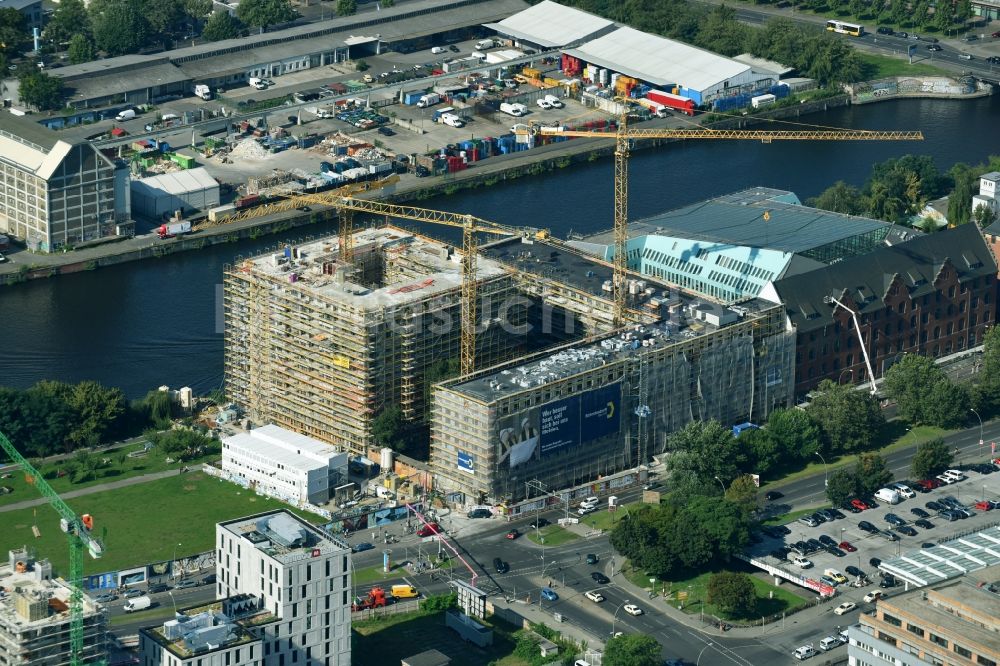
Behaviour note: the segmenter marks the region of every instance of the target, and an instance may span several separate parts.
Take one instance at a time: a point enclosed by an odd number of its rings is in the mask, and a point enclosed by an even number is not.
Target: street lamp
[[[625,599],[618,607],[613,615],[612,629],[611,633],[612,637],[614,636],[617,617],[618,612],[626,605],[630,603],[631,600]]]
[[[826,462],[822,454],[817,451],[813,453],[820,458],[824,465],[824,487],[828,487],[828,473],[827,475],[828,467]]]
[[[980,429],[979,446],[979,450],[980,456],[982,453],[982,448],[984,444],[983,423],[981,417],[975,409],[970,408],[969,411],[975,414],[979,422]]]
[[[723,481],[721,480],[719,476],[715,476],[714,478],[719,482],[724,494],[725,494],[727,490],[725,485]]]
[[[843,373],[848,372],[850,373],[852,378],[852,383],[853,381],[853,377],[854,369],[852,368],[844,368],[846,369],[842,369],[840,374],[838,377],[838,384],[839,386],[842,382]]]
[[[172,569],[175,565],[176,561],[176,557],[177,547],[181,546],[182,544],[183,543],[178,543],[174,546],[171,564]],[[176,574],[174,577],[177,578]]]

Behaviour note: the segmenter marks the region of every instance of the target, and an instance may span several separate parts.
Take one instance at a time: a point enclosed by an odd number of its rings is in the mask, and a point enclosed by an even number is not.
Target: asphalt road
[[[796,509],[821,505],[827,503],[825,492],[824,474],[817,474],[784,484],[779,483],[769,488],[782,492],[784,497],[769,504],[769,513],[782,513]],[[958,464],[987,461],[991,456],[990,442],[995,441],[1000,442],[1000,422],[985,422],[983,429],[984,444],[980,448],[980,429],[978,424],[974,427],[955,433],[944,438],[951,448],[958,451],[954,461]],[[886,455],[887,464],[898,481],[910,478],[910,463],[916,450],[916,445],[911,445],[896,450]]]

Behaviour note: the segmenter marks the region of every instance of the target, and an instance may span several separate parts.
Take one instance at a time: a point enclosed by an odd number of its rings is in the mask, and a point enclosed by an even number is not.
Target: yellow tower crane
[[[71,591],[70,598],[70,656],[69,665],[74,666],[96,666],[106,662],[86,661],[84,652],[83,586],[83,572],[82,553],[85,546],[93,558],[102,557],[104,547],[101,541],[90,534],[93,523],[89,515],[79,516],[63,501],[42,476],[2,433],[0,433],[0,447],[8,456],[13,463],[20,465],[29,483],[35,486],[60,516],[60,527],[67,535],[70,547],[69,582]]]
[[[599,138],[615,138],[614,254],[613,258],[614,312],[613,324],[617,328],[625,323],[627,308],[627,247],[628,199],[628,163],[631,141],[645,139],[696,139],[759,140],[764,143],[781,140],[878,141],[924,140],[921,132],[838,129],[780,130],[707,129],[699,127],[687,129],[653,128],[629,128],[628,123],[629,104],[621,103],[622,108],[615,131],[571,130],[560,127],[538,127],[518,126],[514,132],[519,135],[532,134],[547,136]]]

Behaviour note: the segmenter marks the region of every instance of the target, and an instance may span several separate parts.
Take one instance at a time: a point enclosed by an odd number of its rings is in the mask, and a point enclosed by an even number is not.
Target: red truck
[[[690,116],[694,115],[697,105],[692,99],[674,94],[656,90],[651,90],[645,96],[647,99],[675,110]]]
[[[358,597],[352,605],[352,612],[371,609],[380,607],[384,607],[388,604],[388,599],[383,588],[376,586],[371,589],[366,597]]]
[[[157,230],[157,233],[160,239],[165,239],[172,238],[178,235],[188,233],[191,231],[191,225],[190,221],[185,221],[161,225]]]

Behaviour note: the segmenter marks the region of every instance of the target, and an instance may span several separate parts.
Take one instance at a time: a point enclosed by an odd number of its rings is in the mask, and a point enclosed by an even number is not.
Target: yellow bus
[[[827,30],[843,34],[847,34],[852,36],[859,37],[865,33],[864,28],[862,25],[855,24],[837,20],[828,20],[826,26]]]

